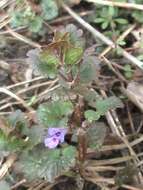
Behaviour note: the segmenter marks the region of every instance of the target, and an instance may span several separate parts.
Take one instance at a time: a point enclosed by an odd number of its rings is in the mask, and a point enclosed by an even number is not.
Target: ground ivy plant
[[[87,158],[87,148],[91,148],[95,149],[100,147],[103,143],[106,135],[106,129],[105,124],[101,122],[103,116],[111,109],[119,108],[123,106],[121,100],[114,96],[104,99],[99,94],[94,88],[92,84],[96,85],[100,71],[100,62],[96,56],[91,52],[85,50],[85,43],[83,37],[83,31],[75,26],[71,24],[60,31],[56,31],[54,35],[53,40],[46,48],[30,50],[27,54],[27,61],[32,67],[35,74],[40,74],[47,77],[48,80],[52,80],[57,78],[58,84],[59,82],[58,88],[50,92],[49,97],[47,101],[42,101],[38,107],[36,113],[37,119],[37,123],[32,123],[26,119],[25,114],[18,110],[9,117],[0,119],[1,125],[7,127],[1,127],[0,140],[0,155],[6,156],[14,152],[18,153],[19,156],[15,164],[16,172],[22,172],[26,179],[31,180],[39,178],[47,180],[51,182],[58,176],[65,175],[71,170],[81,175],[84,168],[84,163]]]
[[[11,19],[10,21],[11,27],[15,28],[23,26],[28,28],[31,32],[36,33],[42,33],[42,30],[44,21],[48,21],[53,19],[58,16],[58,6],[56,2],[57,1],[49,0],[42,0],[33,2],[22,0],[17,0],[15,4],[14,11],[10,12],[9,14]]]

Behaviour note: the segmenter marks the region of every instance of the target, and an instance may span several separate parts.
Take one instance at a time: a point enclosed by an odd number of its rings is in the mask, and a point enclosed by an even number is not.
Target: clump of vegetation
[[[58,6],[56,2],[52,0],[41,0],[41,1],[36,3],[36,4],[29,1],[25,1],[21,0],[19,1],[17,1],[15,7],[14,12],[11,14],[10,12],[11,20],[11,25],[13,28],[22,27],[20,26],[28,27],[30,31],[34,33],[38,33],[41,32],[43,24],[44,21],[48,21],[53,19],[54,18],[58,15]]]
[[[28,53],[28,60],[34,67],[35,72],[39,72],[44,75],[50,78],[58,78],[59,87],[51,93],[51,100],[46,103],[42,103],[38,108],[36,114],[38,118],[37,123],[31,126],[21,111],[17,111],[9,117],[1,122],[6,125],[6,129],[1,128],[0,145],[1,143],[1,153],[6,154],[14,152],[21,154],[15,166],[20,168],[24,175],[29,180],[37,178],[43,178],[52,181],[57,177],[78,166],[80,172],[82,166],[84,170],[84,162],[86,159],[86,152],[88,147],[95,149],[103,144],[106,133],[105,126],[100,124],[96,123],[108,110],[117,108],[123,106],[121,100],[114,96],[104,99],[101,98],[95,90],[90,87],[92,83],[98,80],[99,61],[96,56],[91,55],[85,56],[82,38],[82,31],[77,29],[74,25],[69,25],[62,31],[57,31],[54,36],[52,43],[42,50],[30,50]],[[80,163],[76,166],[77,161]]]
[[[129,121],[123,119],[122,123],[126,126],[131,125],[131,130],[135,133],[134,121],[130,112],[130,103],[127,99],[128,94],[133,86],[127,83],[134,79],[138,81],[139,71],[124,60],[124,66],[119,58],[123,50],[120,46],[127,47],[126,53],[130,58],[130,51],[137,53],[142,45],[142,40],[139,41],[138,47],[128,48],[128,40],[120,38],[121,34],[134,22],[137,26],[143,23],[141,16],[142,12],[128,9],[125,11],[119,7],[96,5],[96,12],[89,17],[92,24],[98,28],[105,35],[105,40],[109,38],[114,42],[116,54],[112,54],[113,63],[106,59],[106,53],[113,49],[109,47],[102,52],[104,55],[98,57],[97,54],[103,50],[103,43],[96,44],[91,47],[87,48],[87,42],[83,34],[83,30],[72,24],[60,27],[50,33],[50,39],[47,40],[46,36],[48,32],[44,29],[45,23],[49,28],[49,22],[58,16],[60,12],[60,1],[46,0],[18,0],[14,2],[12,9],[7,13],[10,18],[9,27],[13,29],[26,29],[26,36],[40,38],[39,46],[21,35],[17,36],[15,32],[14,34],[17,38],[37,48],[26,47],[26,62],[24,58],[27,69],[24,77],[42,76],[39,80],[44,80],[43,84],[28,87],[27,81],[25,86],[28,90],[26,96],[19,98],[24,91],[12,93],[7,90],[12,98],[19,100],[23,107],[12,101],[12,112],[4,117],[0,117],[0,165],[3,172],[3,164],[10,160],[13,164],[12,171],[0,174],[3,179],[0,183],[0,189],[7,190],[14,189],[15,181],[19,181],[23,179],[30,184],[34,180],[43,180],[53,184],[64,176],[75,180],[74,190],[84,189],[88,180],[94,182],[94,174],[96,179],[100,179],[100,174],[105,177],[104,170],[110,171],[108,177],[114,173],[114,178],[109,179],[109,188],[114,184],[119,187],[137,180],[133,178],[138,172],[137,168],[141,163],[138,157],[143,156],[135,153],[129,140],[134,138],[134,134],[126,136],[121,124],[116,114],[115,110],[120,111],[125,105],[128,113],[126,115],[123,109],[119,116],[120,117],[128,115]],[[103,147],[103,159],[108,157],[107,163],[106,167],[103,160],[103,166],[97,167],[96,162],[92,171],[90,164],[101,153],[100,150],[106,140],[110,142],[106,137],[111,137],[111,143],[115,144],[119,142],[119,146],[114,146],[113,154],[120,156],[122,149],[128,148],[131,156],[126,156],[125,161],[129,163],[120,167],[112,167],[112,161],[119,161],[119,165],[122,161],[122,158],[111,160],[110,155],[111,147],[107,146]],[[7,76],[12,75],[10,79],[15,82],[15,70],[16,65],[9,66]],[[105,115],[113,133],[113,138],[106,126]],[[50,84],[49,88],[41,94],[41,90],[48,81]],[[66,3],[77,5],[80,1],[69,1],[65,0]],[[137,131],[139,138],[142,124],[142,120]],[[137,103],[142,104],[141,98],[134,103],[139,107]],[[8,39],[0,48],[5,49]],[[136,142],[143,141],[134,139],[133,146],[136,146]],[[134,114],[135,107],[131,105],[131,112]],[[142,3],[141,0],[134,0],[134,3]],[[128,155],[128,151],[123,151],[123,155]],[[18,89],[18,85],[14,85],[14,89]],[[137,57],[142,60],[142,54]],[[7,58],[3,65],[7,65]],[[31,90],[37,87],[36,92]],[[121,99],[126,100],[124,105]],[[13,35],[12,30],[7,31]],[[103,177],[103,182],[108,180]],[[126,2],[125,0],[121,0],[118,2]],[[81,2],[83,8],[85,2]],[[103,189],[104,183],[100,184]],[[141,94],[139,89],[137,95]],[[134,98],[138,100],[139,95]],[[28,112],[24,110],[29,107]],[[102,58],[106,62],[101,62]],[[104,89],[109,93],[104,93]],[[120,94],[123,90],[124,95]],[[118,154],[115,147],[119,150]],[[0,104],[3,104],[4,99]],[[137,84],[133,82],[134,86]]]

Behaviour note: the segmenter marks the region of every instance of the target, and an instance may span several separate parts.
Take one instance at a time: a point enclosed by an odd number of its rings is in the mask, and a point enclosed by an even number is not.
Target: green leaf
[[[100,114],[96,111],[91,110],[87,110],[87,112],[86,110],[84,114],[86,119],[90,122],[98,120],[100,118]]]
[[[0,159],[1,159],[9,154],[8,146],[8,142],[5,136],[4,137],[4,133],[3,135],[1,131],[0,132]]]
[[[22,128],[28,127],[28,123],[26,119],[25,120],[25,116],[23,112],[20,111],[22,110],[17,110],[13,112],[12,113],[12,114],[7,117],[7,120],[9,124],[12,128],[20,131]]]
[[[102,29],[106,29],[109,25],[109,23],[110,22],[106,21],[102,23],[101,27]]]
[[[115,8],[113,6],[109,6],[108,9],[109,15],[113,17],[115,13]]]
[[[51,0],[43,0],[41,1],[42,13],[42,18],[44,18],[46,20],[51,20],[56,17],[58,16],[58,7],[55,1]]]
[[[35,33],[39,32],[42,28],[43,21],[41,17],[37,16],[35,16],[33,20],[29,23],[29,27],[30,31]]]
[[[120,24],[127,24],[129,22],[125,19],[121,18],[119,18],[115,19],[116,22]]]
[[[26,147],[27,145],[27,141],[26,143],[23,139],[19,139],[14,136],[10,137],[6,137],[0,130],[0,155],[3,154],[3,155],[8,154],[11,152],[11,153],[14,152],[20,151]]]
[[[81,60],[83,53],[83,49],[79,47],[77,48],[73,48],[75,47],[71,48],[70,48],[66,51],[65,56],[65,64],[70,65],[76,64],[77,63]]]
[[[124,66],[124,71],[128,71],[132,72],[131,66],[128,64]]]
[[[60,175],[64,174],[64,172],[67,172],[70,168],[70,167],[74,166],[75,162],[75,158],[76,150],[74,147],[70,146],[68,146],[68,147],[60,149],[56,149],[48,150],[44,148],[44,149],[40,147],[37,147],[28,153],[26,153],[21,156],[19,164],[21,169],[25,175],[25,177],[29,180],[31,180],[39,178],[43,179],[43,178],[51,182],[53,182],[55,178],[59,176]]]
[[[65,127],[67,126],[68,116],[72,113],[73,109],[72,103],[68,101],[66,102],[58,100],[47,104],[40,105],[38,109],[38,117],[40,122],[46,127]]]
[[[86,101],[88,102],[88,105],[94,108],[96,108],[96,102],[100,97],[100,95],[94,90],[88,90],[85,94],[84,96]]]
[[[121,46],[127,45],[126,44],[126,42],[122,40],[117,40],[117,44]]]
[[[63,33],[67,33],[68,31],[70,43],[75,47],[77,47],[81,48],[82,46],[82,49],[85,45],[85,39],[81,36],[83,35],[83,31],[82,30],[77,28],[74,24],[68,24],[65,28],[64,30],[63,28]]]
[[[122,55],[123,49],[122,48],[118,46],[116,49],[117,55]]]
[[[85,56],[83,61],[81,65],[80,66],[80,82],[83,83],[88,83],[92,82],[98,78],[100,67],[100,63],[96,56]]]
[[[129,79],[132,78],[133,74],[133,72],[130,65],[125,65],[124,68],[124,73],[125,77]]]
[[[44,137],[47,131],[46,131],[45,127],[38,125],[32,125],[34,126],[24,128],[22,131],[22,134],[27,136],[29,138],[28,141],[30,143],[31,147],[32,147],[38,144],[43,142]]]
[[[138,11],[134,11],[132,14],[132,16],[135,20],[136,21],[140,23],[143,23],[143,13],[141,11],[137,10]]]
[[[103,18],[98,18],[94,19],[94,22],[97,23],[101,23],[105,21],[105,19]]]
[[[50,66],[51,64],[51,66],[54,65],[55,65],[55,66],[59,64],[59,60],[53,51],[51,51],[47,50],[46,52],[46,50],[40,53],[40,60]]]
[[[17,11],[15,11],[11,14],[11,18],[10,23],[13,28],[18,27],[26,24],[22,22],[24,21],[23,20],[22,16],[23,16],[21,12],[16,10]]]
[[[104,123],[100,122],[93,122],[91,126],[88,130],[87,132],[88,146],[91,148],[100,148],[98,147],[102,146],[103,143],[106,135],[106,127]]]
[[[98,100],[96,103],[96,108],[98,112],[102,115],[103,115],[108,111],[111,109],[122,108],[123,106],[123,104],[120,99],[114,96],[107,98],[103,100]]]
[[[27,100],[27,105],[30,106],[31,106],[36,102],[37,98],[37,96],[35,95],[31,97],[30,97],[28,101]]]
[[[55,76],[55,75],[57,72],[57,67],[59,63],[59,60],[54,53],[55,52],[50,51],[46,51],[46,50],[42,52],[41,52],[39,56],[40,61],[37,66],[40,72],[45,75],[49,76],[51,79],[51,76]]]

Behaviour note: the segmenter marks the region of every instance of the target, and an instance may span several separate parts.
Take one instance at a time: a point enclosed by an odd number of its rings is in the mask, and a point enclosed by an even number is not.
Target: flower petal
[[[44,142],[45,146],[51,149],[56,148],[59,143],[59,139],[54,137],[49,137],[51,138],[45,138]]]
[[[65,128],[61,128],[61,134],[59,139],[61,144],[62,143],[63,143],[65,138],[66,132],[67,134],[67,129]]]
[[[60,129],[58,128],[48,128],[48,135],[51,136],[55,135],[56,133],[60,132]]]

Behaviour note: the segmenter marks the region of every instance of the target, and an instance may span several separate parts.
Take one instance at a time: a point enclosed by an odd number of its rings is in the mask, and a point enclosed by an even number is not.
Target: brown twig
[[[41,47],[38,43],[34,42],[26,37],[20,34],[19,34],[10,28],[8,27],[6,27],[8,32],[10,33],[8,34],[10,34],[17,39],[24,42],[25,43],[26,43],[33,47],[38,48],[40,49]]]
[[[0,88],[0,93],[2,93],[6,94],[15,99],[23,105],[23,107],[27,109],[28,111],[33,112],[34,110],[34,109],[27,105],[27,104],[23,99],[19,97],[9,90],[5,88]]]
[[[11,190],[13,190],[17,188],[23,184],[26,183],[26,179],[22,179],[22,180],[16,183],[15,185],[11,186]]]
[[[108,66],[120,80],[126,83],[127,83],[127,81],[121,73],[115,69],[111,63],[106,57],[102,56],[102,58],[101,58]]]

